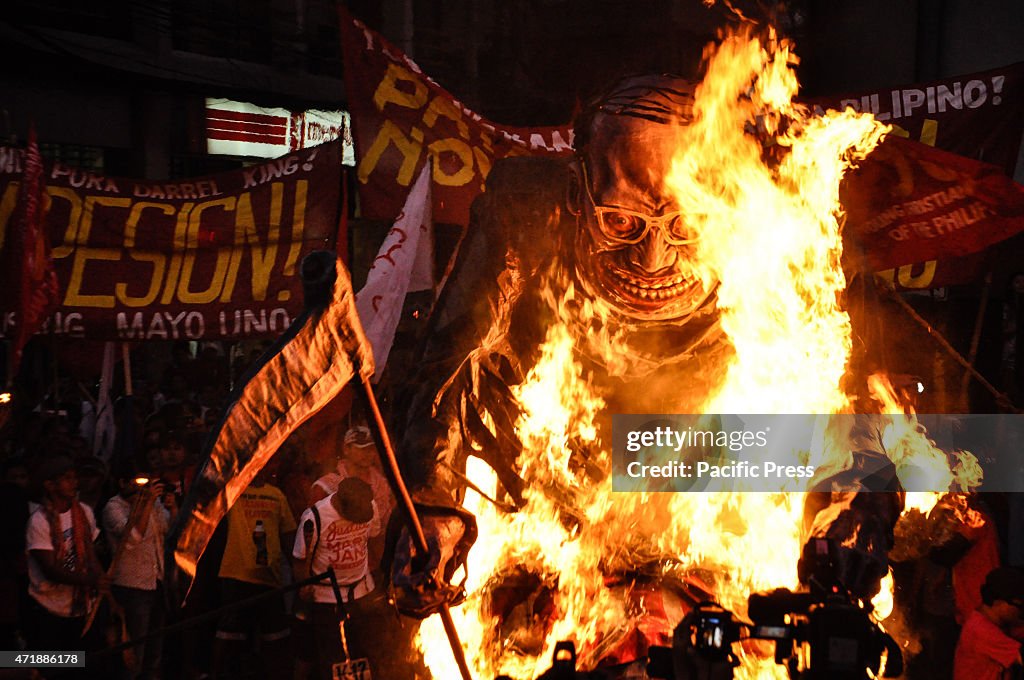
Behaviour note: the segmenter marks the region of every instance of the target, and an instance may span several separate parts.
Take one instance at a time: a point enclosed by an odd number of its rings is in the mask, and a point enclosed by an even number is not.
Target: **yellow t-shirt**
[[[280,534],[296,530],[296,524],[285,496],[278,488],[269,484],[257,487],[252,485],[244,491],[228,513],[228,531],[226,544],[219,573],[220,577],[267,585],[276,587],[281,585],[281,551]],[[262,536],[255,533],[258,521],[262,522]]]

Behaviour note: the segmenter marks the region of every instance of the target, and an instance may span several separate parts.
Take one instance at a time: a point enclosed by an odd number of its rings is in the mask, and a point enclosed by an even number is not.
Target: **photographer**
[[[123,474],[119,482],[122,491],[103,506],[103,528],[111,545],[111,554],[116,555],[112,570],[114,598],[125,612],[125,623],[130,637],[134,639],[160,627],[163,622],[163,608],[160,596],[160,585],[164,577],[164,538],[177,510],[173,494],[167,492],[163,482],[144,475]],[[136,668],[129,669],[132,677],[154,677],[159,675],[161,647],[161,637],[154,637],[135,649]]]
[[[174,495],[160,480],[152,480],[146,475],[136,475],[125,472],[119,480],[120,493],[109,500],[103,510],[103,526],[110,544],[111,554],[117,556],[112,567],[112,590],[114,598],[124,611],[128,633],[133,640],[162,626],[163,611],[159,588],[163,577],[163,541],[177,508]],[[131,677],[156,677],[159,673],[162,639],[158,636],[147,640],[144,649],[135,649],[136,668],[131,669]]]
[[[1003,567],[990,571],[981,589],[982,603],[968,618],[963,627],[956,650],[954,666],[954,680],[1003,680],[1011,677],[1011,669],[1021,667],[1021,642],[1011,637],[1008,633],[1024,621],[1024,572],[1015,568]]]

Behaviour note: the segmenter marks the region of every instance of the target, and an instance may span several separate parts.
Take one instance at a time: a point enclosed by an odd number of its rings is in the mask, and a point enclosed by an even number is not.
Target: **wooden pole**
[[[967,360],[972,367],[976,359],[982,330],[984,323],[984,319],[990,295],[993,277],[993,273],[990,270],[986,275],[982,294],[977,313]],[[967,405],[968,399],[968,390],[971,374],[967,372],[962,375],[960,400],[962,404]]]
[[[377,435],[379,452],[383,464],[388,473],[388,478],[396,497],[405,511],[417,550],[424,554],[428,553],[429,549],[423,529],[412,499],[405,484],[384,422],[371,385],[369,377],[364,378],[360,376],[359,383],[372,417],[374,426],[373,431]],[[439,613],[463,680],[472,680],[467,661],[447,603],[442,603]],[[355,368],[359,373],[359,367],[357,363]]]
[[[1024,413],[1021,409],[1015,406],[1007,395],[1001,392],[995,387],[979,372],[926,320],[922,317],[898,294],[894,293],[892,298],[911,318],[925,329],[941,347],[987,390],[995,397],[1000,404],[1004,404],[1006,408],[1014,413]]]
[[[128,343],[122,342],[121,344],[125,395],[129,397],[133,395],[132,376],[132,372],[130,358],[130,351]]]

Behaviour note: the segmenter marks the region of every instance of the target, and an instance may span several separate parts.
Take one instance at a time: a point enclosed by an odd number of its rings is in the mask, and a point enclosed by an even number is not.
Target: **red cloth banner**
[[[340,8],[340,20],[345,82],[357,156],[357,176],[363,216],[392,222],[400,212],[411,185],[428,156],[434,157],[432,184],[434,219],[437,223],[468,225],[470,203],[480,191],[495,160],[515,155],[569,155],[573,139],[570,126],[522,128],[495,125],[470,110],[423,73],[417,65],[393,45]]]
[[[336,141],[236,171],[192,179],[159,181],[113,177],[56,163],[45,168],[46,191],[50,204],[45,223],[61,293],[58,307],[43,327],[61,336],[116,340],[175,339],[228,339],[278,336],[302,310],[302,288],[296,269],[303,256],[315,249],[333,248],[337,228],[341,166],[341,141]],[[0,233],[11,234],[23,179],[24,151],[0,147]],[[18,327],[17,309],[5,298],[0,301],[5,336]]]
[[[29,132],[28,145],[24,157],[23,179],[17,189],[17,203],[12,213],[8,213],[9,229],[0,231],[5,276],[8,280],[7,290],[12,293],[11,299],[18,317],[24,320],[15,330],[12,341],[9,380],[16,374],[24,347],[33,333],[40,328],[46,316],[56,305],[60,293],[44,223],[46,212],[46,191],[43,163],[38,148],[34,127]],[[6,212],[0,204],[0,215]]]
[[[981,280],[990,268],[990,250],[961,257],[921,262],[874,272],[875,278],[889,287],[901,292],[918,291],[949,286],[970,284]]]
[[[845,181],[844,204],[848,211],[847,236],[866,254],[862,266],[882,268],[877,275],[899,289],[912,290],[975,282],[988,267],[982,250],[1024,229],[1021,188],[1006,177],[1013,174],[1024,127],[1024,62],[1006,67],[902,87],[809,100],[818,109],[853,107],[893,126],[893,133]]]
[[[1024,187],[1014,182],[997,167],[896,137],[884,141],[846,180],[842,197],[847,213],[847,234],[861,247],[863,262],[858,268],[864,271],[878,271],[917,263],[961,257],[979,252],[1024,230]]]
[[[850,106],[859,111],[873,113],[878,120],[894,126],[894,135],[908,138],[941,149],[998,166],[1009,175],[1013,175],[1024,126],[1024,62],[997,69],[897,88],[811,99],[807,102],[819,108],[841,109]]]

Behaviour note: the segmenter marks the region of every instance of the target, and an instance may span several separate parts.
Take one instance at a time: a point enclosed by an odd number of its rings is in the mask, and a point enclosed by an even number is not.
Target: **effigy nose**
[[[651,229],[642,241],[634,247],[630,257],[630,263],[647,274],[654,275],[662,272],[675,265],[678,258],[678,250],[667,242],[659,229]]]

